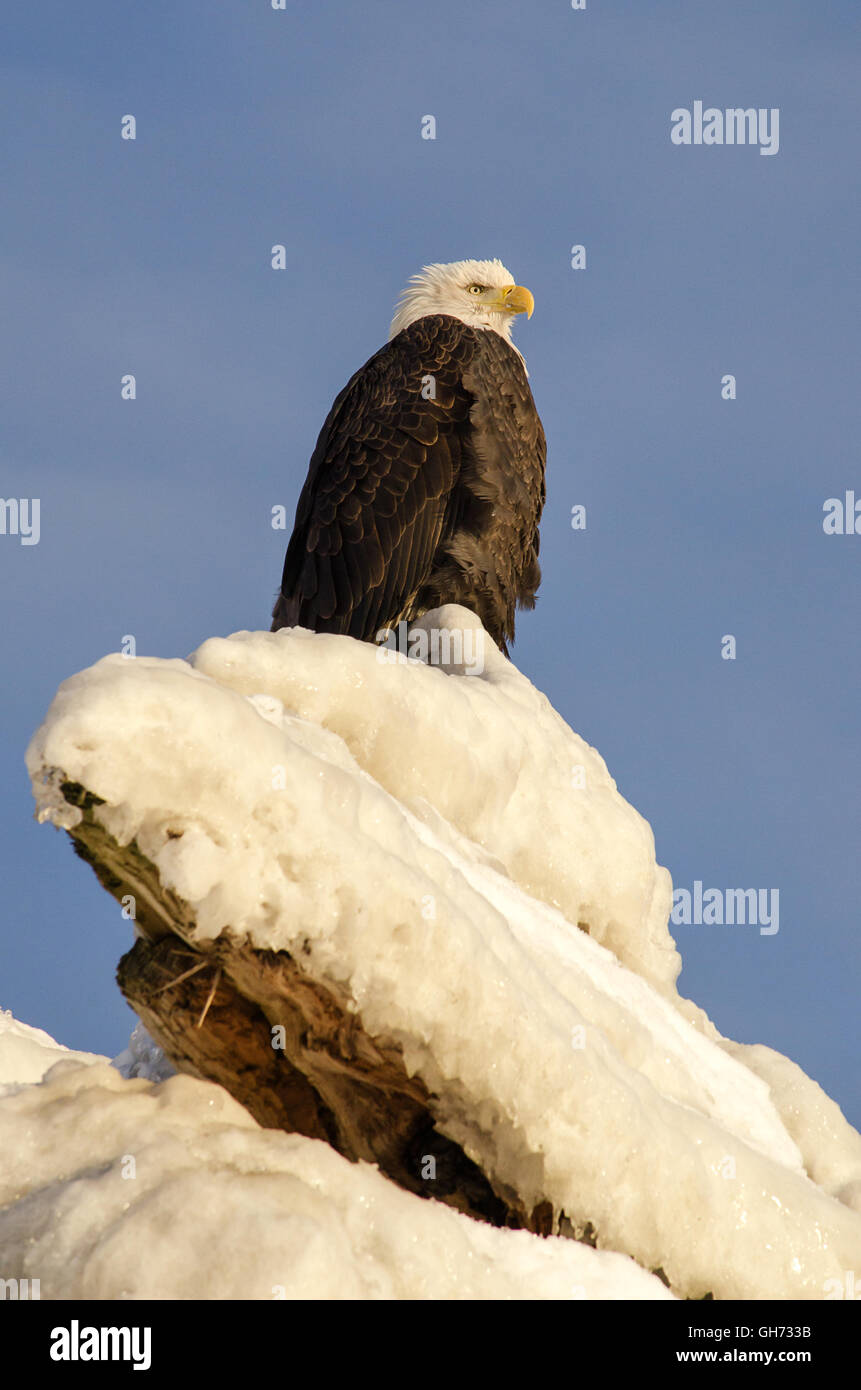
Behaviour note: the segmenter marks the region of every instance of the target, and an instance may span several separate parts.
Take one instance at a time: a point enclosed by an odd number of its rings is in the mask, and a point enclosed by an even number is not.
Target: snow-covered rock
[[[60,795],[60,778],[79,782],[105,800],[94,814],[121,844],[134,840],[167,885],[193,907],[200,942],[228,929],[260,948],[300,953],[310,975],[346,990],[369,1033],[398,1043],[408,1067],[436,1098],[436,1123],[490,1174],[533,1206],[544,1200],[597,1231],[599,1243],[664,1272],[684,1297],[815,1298],[861,1260],[861,1217],[850,1209],[861,1173],[857,1134],[832,1116],[818,1140],[804,1115],[794,1124],[786,1071],[745,1049],[731,1049],[701,1012],[674,993],[679,960],[667,927],[672,884],[656,862],[650,828],[619,794],[598,754],[568,728],[538,691],[486,641],[482,673],[382,661],[373,647],[340,637],[285,630],[209,640],[188,662],[110,656],[64,683],[27,754],[40,816],[68,827],[79,814]],[[474,627],[476,620],[459,608],[429,614],[418,627]],[[817,1113],[809,1088],[800,1107],[808,1117]]]

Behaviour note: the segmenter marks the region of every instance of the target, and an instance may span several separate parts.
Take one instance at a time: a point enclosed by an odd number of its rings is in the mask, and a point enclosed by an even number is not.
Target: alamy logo
[[[779,889],[725,889],[710,888],[703,891],[703,881],[695,880],[692,893],[686,889],[674,889],[670,919],[674,925],[759,925],[760,935],[773,935],[779,931]]]
[[[50,1358],[56,1361],[132,1361],[134,1370],[148,1370],[151,1365],[151,1329],[147,1327],[111,1327],[81,1326],[79,1320],[73,1319],[69,1327],[57,1326],[51,1330]]]
[[[773,155],[779,151],[779,108],[728,108],[724,110],[712,107],[704,109],[702,100],[693,102],[693,110],[677,107],[671,114],[671,141],[677,145],[758,145],[760,155]]]
[[[861,535],[861,498],[857,502],[854,490],[847,490],[844,495],[844,499],[830,498],[823,503],[824,518],[822,523],[823,531],[828,535]]]
[[[40,499],[15,498],[5,499],[0,497],[0,535],[17,535],[22,545],[34,545],[39,543],[40,535]]]
[[[0,1278],[0,1300],[24,1301],[28,1300],[40,1300],[40,1279],[16,1278],[6,1279]]]
[[[824,1300],[840,1300],[861,1301],[861,1280],[856,1286],[856,1278],[854,1270],[845,1271],[843,1279],[831,1278],[825,1281],[824,1288]]]
[[[377,660],[381,663],[405,664],[409,659],[436,666],[460,668],[467,675],[481,675],[485,670],[484,651],[484,629],[411,628],[405,620],[400,620],[396,628],[380,629],[375,636],[378,645]]]

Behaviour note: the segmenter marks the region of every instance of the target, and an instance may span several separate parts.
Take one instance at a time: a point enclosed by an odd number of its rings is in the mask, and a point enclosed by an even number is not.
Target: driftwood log
[[[546,1202],[528,1211],[517,1193],[495,1181],[435,1126],[434,1098],[419,1077],[407,1074],[400,1047],[391,1040],[371,1037],[336,986],[313,979],[297,955],[256,949],[226,929],[214,941],[196,942],[193,910],[161,883],[156,870],[135,842],[121,847],[93,815],[102,800],[76,782],[61,783],[63,798],[81,812],[81,820],[69,832],[77,854],[91,866],[102,884],[118,901],[132,894],[139,938],[119,964],[118,981],[125,998],[178,1070],[222,1085],[263,1126],[325,1140],[348,1159],[370,1161],[399,1186],[422,1197],[434,1198],[496,1226],[521,1227],[540,1234],[560,1233],[594,1243],[590,1226],[578,1229]]]

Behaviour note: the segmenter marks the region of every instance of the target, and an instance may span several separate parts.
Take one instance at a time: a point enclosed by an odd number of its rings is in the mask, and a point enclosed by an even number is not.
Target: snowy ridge
[[[600,1252],[568,1240],[545,1240],[525,1232],[499,1230],[402,1191],[367,1164],[352,1164],[322,1142],[263,1129],[220,1087],[179,1075],[159,1085],[124,1079],[108,1064],[85,1067],[63,1062],[39,1085],[0,1090],[0,1241],[4,1278],[40,1278],[42,1299],[656,1299],[672,1298],[659,1280],[622,1255]]]
[[[646,1269],[661,1267],[682,1296],[818,1298],[861,1259],[861,1218],[855,1211],[861,1162],[856,1132],[836,1121],[816,1140],[813,1083],[782,1073],[780,1105],[796,1116],[790,1133],[769,1092],[776,1069],[744,1065],[749,1049],[728,1049],[703,1014],[674,994],[679,960],[666,927],[672,889],[645,821],[621,798],[600,757],[567,728],[542,695],[487,642],[483,676],[450,674],[415,663],[382,665],[374,648],[348,639],[287,630],[211,640],[186,662],[110,656],[63,684],[27,755],[41,817],[66,825],[74,815],[57,794],[57,770],[105,798],[96,815],[122,844],[134,838],[168,885],[194,907],[201,939],[229,929],[262,948],[304,951],[312,975],[347,987],[369,1033],[398,1041],[407,1064],[438,1098],[437,1121],[488,1172],[535,1204],[544,1200],[597,1230],[600,1245],[630,1255]],[[422,620],[429,626],[475,624],[462,609],[442,609]]]

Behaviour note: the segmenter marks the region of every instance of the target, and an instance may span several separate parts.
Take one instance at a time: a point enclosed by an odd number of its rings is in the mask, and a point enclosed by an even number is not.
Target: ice
[[[861,1261],[861,1141],[832,1103],[784,1058],[724,1041],[703,1013],[674,991],[679,960],[667,926],[672,888],[647,824],[619,794],[600,756],[567,727],[540,692],[486,640],[481,675],[409,661],[389,663],[368,643],[289,629],[211,639],[187,662],[110,656],[63,684],[27,755],[38,806],[47,818],[67,823],[57,804],[58,775],[83,784],[105,801],[94,813],[122,844],[134,839],[168,886],[193,906],[201,943],[228,929],[258,948],[299,952],[311,976],[345,989],[369,1034],[396,1042],[435,1098],[437,1124],[493,1177],[518,1191],[528,1206],[546,1200],[578,1224],[592,1223],[600,1246],[633,1257],[645,1271],[661,1267],[681,1297],[816,1298]],[[424,618],[424,629],[476,626],[464,609],[446,608]]]
[[[160,1082],[175,1074],[176,1070],[162,1050],[151,1037],[142,1022],[138,1021],[130,1037],[127,1048],[114,1058],[112,1064],[127,1079],[141,1078],[146,1080]]]

